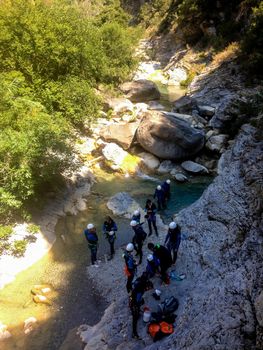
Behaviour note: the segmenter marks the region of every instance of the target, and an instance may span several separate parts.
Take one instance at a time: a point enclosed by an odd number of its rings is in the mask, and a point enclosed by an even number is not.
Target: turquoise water
[[[93,223],[96,227],[100,242],[98,255],[103,258],[108,251],[108,244],[102,233],[102,226],[106,216],[110,215],[118,225],[118,231],[117,235],[116,246],[121,246],[127,243],[132,237],[132,231],[129,224],[129,220],[122,217],[115,216],[108,209],[106,205],[109,198],[119,192],[127,192],[138,202],[140,206],[144,208],[147,198],[153,199],[153,194],[157,185],[165,180],[167,177],[154,177],[156,181],[137,177],[126,178],[121,176],[117,176],[108,178],[104,177],[98,177],[97,182],[92,188],[92,192],[87,201],[87,209],[81,212],[77,215],[69,215],[59,221],[56,232],[59,238],[62,234],[65,238],[65,249],[74,249],[72,244],[79,246],[79,251],[83,253],[87,250],[87,243],[83,234],[83,231],[88,223]],[[169,223],[172,219],[173,215],[194,202],[201,196],[203,192],[212,181],[211,177],[204,176],[190,178],[190,182],[180,184],[172,180],[171,183],[171,198],[166,209],[159,212],[165,223]],[[144,229],[147,230],[147,224]]]

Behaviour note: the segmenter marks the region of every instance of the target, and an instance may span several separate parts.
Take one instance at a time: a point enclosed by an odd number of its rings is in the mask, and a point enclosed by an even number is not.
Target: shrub
[[[13,256],[20,257],[24,256],[27,246],[28,242],[25,240],[19,240],[15,241],[12,248],[11,248]]]
[[[12,235],[13,231],[12,227],[10,226],[6,226],[0,225],[0,239],[1,241],[5,241],[8,240],[11,235]]]
[[[27,231],[32,234],[36,234],[40,232],[40,227],[37,225],[33,224],[29,224],[27,227]]]

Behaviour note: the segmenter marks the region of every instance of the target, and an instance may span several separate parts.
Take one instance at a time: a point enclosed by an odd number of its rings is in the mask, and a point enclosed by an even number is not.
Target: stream
[[[58,220],[56,228],[57,239],[50,252],[31,267],[17,275],[15,280],[0,291],[0,320],[3,324],[7,325],[12,337],[0,343],[0,349],[7,350],[58,350],[71,329],[75,328],[82,324],[94,325],[99,321],[106,307],[106,303],[92,285],[92,281],[87,279],[86,268],[90,263],[89,250],[82,231],[90,221],[96,225],[99,237],[99,244],[98,257],[103,261],[109,250],[108,242],[102,236],[102,225],[107,215],[111,215],[118,225],[116,248],[123,246],[131,239],[132,235],[128,219],[116,217],[109,212],[106,205],[109,198],[118,192],[127,191],[143,208],[147,198],[151,198],[158,183],[165,180],[168,176],[140,177],[125,177],[121,175],[111,173],[98,169],[96,173],[96,181],[87,200],[87,209],[75,215],[68,215]],[[159,212],[165,223],[170,223],[173,214],[188,206],[200,197],[205,189],[211,182],[213,178],[206,176],[191,177],[189,182],[182,184],[171,181],[171,199],[166,210]],[[32,298],[31,289],[37,284],[46,284],[51,287],[51,291],[48,295],[51,305],[35,304]],[[38,320],[36,326],[30,334],[24,335],[24,320],[30,317],[34,317]],[[169,91],[163,88],[161,103],[166,100],[168,104],[173,100]],[[176,91],[169,90],[178,97],[183,94],[176,86]],[[81,349],[81,344],[79,344],[74,350]]]

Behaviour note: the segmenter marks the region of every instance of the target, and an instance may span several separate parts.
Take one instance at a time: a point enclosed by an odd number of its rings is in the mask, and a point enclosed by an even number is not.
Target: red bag
[[[126,264],[125,266],[124,269],[124,274],[128,277],[130,277],[132,275],[128,269]]]
[[[161,322],[160,323],[160,329],[162,333],[167,334],[172,334],[174,330],[173,327],[173,325],[168,323],[164,321],[163,321]]]
[[[160,325],[156,323],[153,323],[149,324],[148,328],[148,332],[151,336],[154,339],[156,335],[160,330]]]

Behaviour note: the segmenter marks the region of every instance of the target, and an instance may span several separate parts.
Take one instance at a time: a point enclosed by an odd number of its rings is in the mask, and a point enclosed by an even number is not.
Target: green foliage
[[[27,231],[32,234],[36,234],[40,232],[40,227],[37,225],[33,224],[29,224],[27,227]]]
[[[12,250],[12,254],[17,257],[21,257],[24,256],[27,246],[28,242],[25,240],[16,240],[13,245],[11,249]]]
[[[95,90],[98,84],[109,84],[115,86],[127,78],[134,66],[135,62],[132,57],[133,47],[139,37],[137,32],[127,26],[128,17],[120,7],[120,0],[102,0],[98,10],[93,7],[98,3],[93,1],[84,11],[84,5],[72,0],[40,0],[36,1],[26,0],[1,0],[0,10],[0,211],[5,223],[12,213],[27,215],[24,209],[25,202],[39,193],[40,189],[47,185],[51,188],[55,181],[65,170],[70,168],[72,159],[70,146],[74,132],[73,127],[81,128],[98,116],[101,101]]]
[[[13,231],[12,227],[10,226],[6,226],[0,225],[0,239],[1,241],[5,241],[8,240],[11,235],[12,235]]]
[[[192,71],[189,71],[186,79],[180,82],[180,86],[185,88],[189,86],[193,80],[196,75],[196,72]]]
[[[260,1],[259,5],[253,9],[253,12],[250,23],[247,30],[241,45],[241,49],[244,55],[244,64],[249,71],[255,74],[262,76],[262,68],[260,71],[259,67],[262,67],[263,63],[263,1]]]

